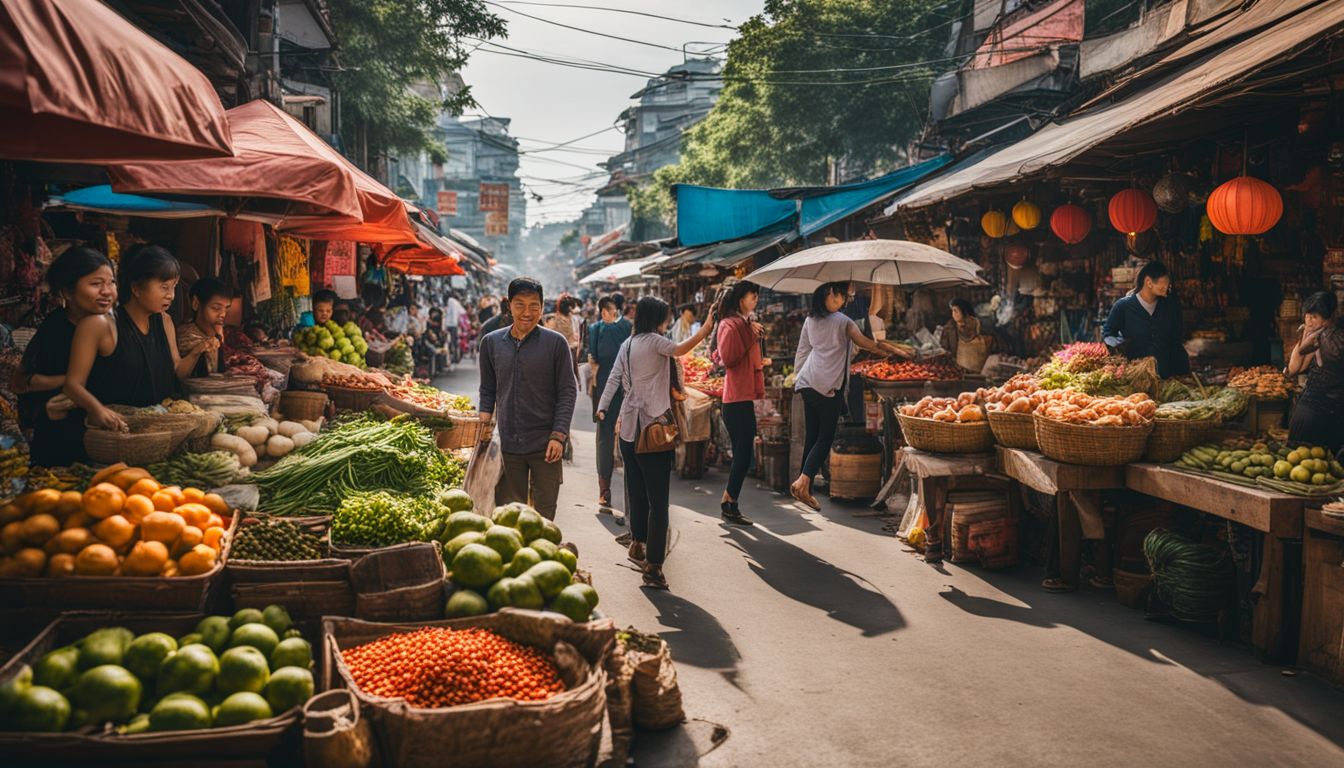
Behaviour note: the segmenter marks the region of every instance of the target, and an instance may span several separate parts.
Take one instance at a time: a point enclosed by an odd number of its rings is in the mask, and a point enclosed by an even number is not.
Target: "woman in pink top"
[[[721,500],[721,518],[726,522],[739,525],[752,525],[752,521],[741,514],[737,500],[753,457],[756,426],[753,401],[764,398],[764,364],[760,344],[761,326],[750,319],[759,301],[759,286],[746,281],[740,281],[733,285],[722,298],[714,316],[721,318],[715,336],[716,344],[710,355],[725,369],[722,411],[722,418],[729,434],[733,454],[727,485]]]

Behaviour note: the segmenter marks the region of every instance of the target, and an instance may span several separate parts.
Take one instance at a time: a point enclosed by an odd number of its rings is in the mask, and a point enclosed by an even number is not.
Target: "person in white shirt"
[[[671,341],[680,344],[697,333],[701,325],[696,319],[696,310],[694,305],[686,304],[680,308],[678,320],[673,325],[670,332]]]
[[[821,509],[811,491],[812,483],[829,454],[836,432],[839,418],[846,406],[845,393],[850,364],[851,344],[878,354],[886,354],[885,350],[875,341],[863,335],[853,320],[842,313],[848,294],[848,283],[836,282],[823,285],[814,291],[809,315],[803,325],[795,358],[795,389],[802,395],[805,418],[804,458],[800,474],[790,487],[791,496],[815,510]]]
[[[449,347],[452,363],[460,362],[461,354],[459,340],[460,324],[467,311],[455,293],[450,293],[444,308],[444,319],[449,338]]]

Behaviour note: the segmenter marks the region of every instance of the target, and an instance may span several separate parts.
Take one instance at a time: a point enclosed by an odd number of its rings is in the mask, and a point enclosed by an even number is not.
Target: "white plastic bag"
[[[471,498],[478,513],[489,516],[495,508],[495,490],[503,471],[502,453],[498,442],[492,438],[489,442],[478,444],[467,467],[464,483],[464,489]]]

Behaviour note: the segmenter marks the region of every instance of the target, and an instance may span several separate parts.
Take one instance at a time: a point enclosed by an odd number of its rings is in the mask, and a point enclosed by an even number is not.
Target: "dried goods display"
[[[986,419],[983,407],[977,403],[977,395],[973,393],[962,393],[958,398],[945,398],[925,397],[915,403],[901,406],[899,410],[902,415],[920,418],[929,418],[939,422],[956,422],[961,423],[982,422]]]
[[[1287,399],[1294,388],[1279,369],[1266,365],[1249,368],[1234,368],[1229,372],[1228,387],[1239,390],[1249,395],[1268,400]]]
[[[1158,405],[1145,393],[1136,393],[1125,397],[1115,396],[1096,397],[1074,390],[1054,390],[1047,393],[1034,412],[1042,417],[1071,424],[1082,424],[1105,427],[1125,427],[1142,425],[1152,420]]]

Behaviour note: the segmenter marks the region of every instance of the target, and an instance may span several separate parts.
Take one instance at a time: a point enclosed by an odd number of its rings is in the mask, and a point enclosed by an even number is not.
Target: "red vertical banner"
[[[508,183],[481,183],[479,191],[479,210],[484,213],[499,212],[508,212],[509,206],[510,189]]]
[[[440,216],[447,217],[453,217],[457,216],[458,204],[457,192],[452,190],[440,190],[437,194],[437,209]]]
[[[502,212],[496,211],[486,213],[484,228],[484,235],[492,237],[506,237],[509,233],[509,217],[507,211]]]

